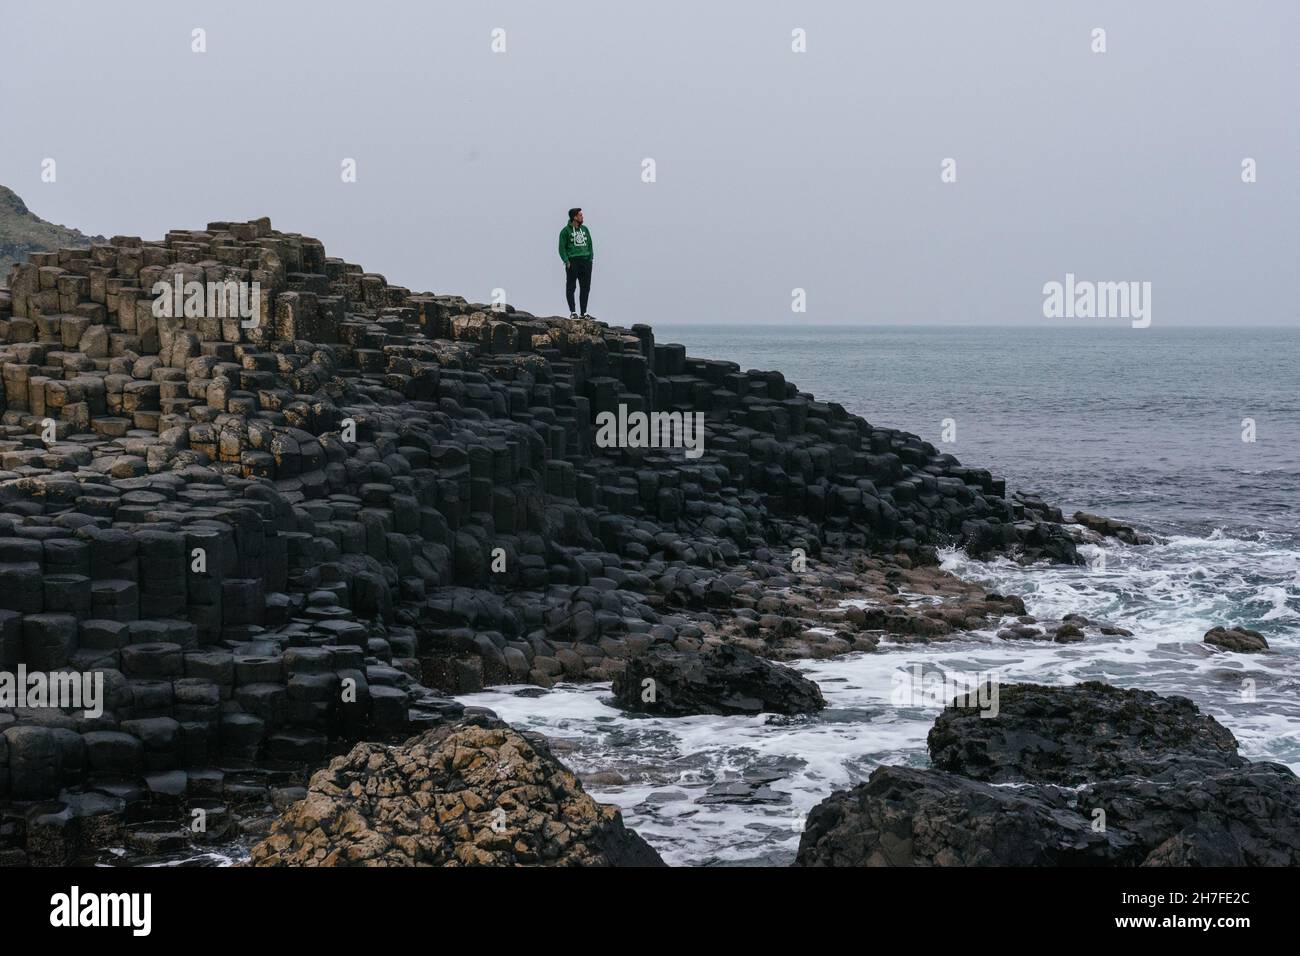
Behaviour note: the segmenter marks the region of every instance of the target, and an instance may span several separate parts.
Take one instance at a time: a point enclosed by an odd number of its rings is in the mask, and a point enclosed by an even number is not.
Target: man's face
[[[574,223],[578,225],[582,225],[584,220],[583,212],[580,210],[574,217]]]

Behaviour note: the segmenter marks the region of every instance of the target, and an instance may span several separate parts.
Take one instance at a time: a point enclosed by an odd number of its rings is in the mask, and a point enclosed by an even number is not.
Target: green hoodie
[[[594,260],[594,249],[592,239],[588,228],[584,225],[575,227],[570,222],[562,230],[559,236],[559,254],[563,262],[567,265],[571,259],[585,258]]]

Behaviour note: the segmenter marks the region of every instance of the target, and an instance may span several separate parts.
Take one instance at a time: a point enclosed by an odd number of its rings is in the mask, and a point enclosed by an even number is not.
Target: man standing
[[[585,225],[582,209],[576,207],[569,210],[569,222],[559,235],[559,253],[566,270],[566,299],[572,318],[578,318],[574,299],[575,283],[581,283],[580,302],[582,318],[589,318],[587,310],[591,279],[593,256],[593,245],[590,233]]]

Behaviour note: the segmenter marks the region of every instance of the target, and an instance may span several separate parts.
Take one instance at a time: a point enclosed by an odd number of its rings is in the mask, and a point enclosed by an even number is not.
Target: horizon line
[[[658,321],[649,323],[653,327],[719,327],[791,329],[796,328],[847,329],[884,328],[985,329],[1007,329],[1020,330],[1033,329],[1082,330],[1112,329],[1116,331],[1130,331],[1128,324],[1074,323],[1066,325],[1039,323],[960,323],[920,322],[802,323],[699,321]],[[1248,324],[1234,323],[1212,324],[1153,324],[1149,327],[1135,331],[1147,331],[1151,329],[1178,330],[1201,329],[1287,329],[1300,330],[1300,324]]]

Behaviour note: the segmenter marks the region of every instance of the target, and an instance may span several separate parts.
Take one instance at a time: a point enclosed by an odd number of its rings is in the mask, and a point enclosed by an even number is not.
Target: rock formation
[[[788,667],[759,658],[738,646],[713,645],[700,652],[682,652],[659,646],[629,659],[624,670],[613,679],[613,696],[618,705],[627,710],[660,716],[680,716],[692,714],[730,714],[753,715],[765,712],[788,714],[813,713],[825,707],[825,702],[817,685]]]
[[[9,188],[0,185],[0,286],[3,286],[12,266],[23,262],[31,253],[56,251],[60,248],[87,248],[94,242],[104,242],[103,237],[90,237],[76,230],[48,222],[30,212],[23,200]]]
[[[617,808],[600,804],[584,793],[577,779],[552,757],[541,738],[529,739],[497,720],[437,728],[396,747],[362,743],[313,776],[306,797],[289,808],[273,823],[270,835],[252,849],[253,866],[485,866],[518,865],[585,866],[663,866],[658,854],[636,834],[625,828]]]
[[[1221,626],[1213,628],[1204,635],[1203,642],[1226,650],[1244,653],[1260,653],[1268,650],[1269,646],[1262,634],[1252,629],[1237,627],[1227,628]]]
[[[1118,521],[1090,513],[1079,511],[1074,514],[1073,521],[1100,537],[1112,537],[1129,544],[1142,545],[1154,543],[1155,538]]]
[[[829,796],[809,814],[796,865],[1287,865],[1300,864],[1300,781],[1286,766],[1244,760],[1231,733],[1187,700],[1089,682],[1073,687],[1001,686],[997,717],[982,716],[977,708],[950,706],[937,719],[928,741],[934,769],[879,767],[864,784]]]
[[[999,710],[996,718],[983,717],[976,708],[945,708],[926,738],[934,768],[992,783],[1041,782],[1070,786],[1127,774],[1154,775],[1176,762],[1184,766],[1193,759],[1217,766],[1239,766],[1245,763],[1230,732],[1211,717],[1205,716],[1186,698],[1118,688],[1103,683],[1091,682],[1068,688],[1033,685],[1006,685],[999,688]]]
[[[1010,551],[1025,559],[1080,560],[1058,514],[1034,499],[1007,500],[1003,483],[908,434],[876,426],[799,390],[778,372],[743,371],[733,362],[688,358],[680,345],[656,343],[653,331],[492,309],[455,296],[413,292],[327,254],[317,239],[273,230],[266,219],[169,232],[161,242],[129,237],[35,254],[12,270],[0,306],[0,671],[93,672],[105,678],[104,713],[43,708],[0,710],[0,799],[62,801],[125,778],[144,794],[144,775],[223,765],[317,767],[339,746],[435,726],[459,708],[442,696],[498,683],[613,678],[630,656],[658,644],[697,650],[706,638],[751,640],[751,627],[769,589],[835,577],[791,568],[825,554],[898,554],[902,567],[933,560],[933,544],[966,541],[975,552]],[[595,416],[620,411],[706,415],[702,457],[671,447],[599,447]],[[792,635],[776,626],[772,653],[873,648],[877,636]],[[0,831],[0,848],[31,842],[24,825]]]

